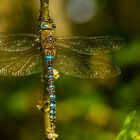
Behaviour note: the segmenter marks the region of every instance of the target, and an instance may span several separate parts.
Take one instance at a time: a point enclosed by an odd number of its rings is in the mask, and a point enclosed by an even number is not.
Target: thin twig
[[[40,12],[39,21],[46,21],[49,17],[49,0],[40,0]]]

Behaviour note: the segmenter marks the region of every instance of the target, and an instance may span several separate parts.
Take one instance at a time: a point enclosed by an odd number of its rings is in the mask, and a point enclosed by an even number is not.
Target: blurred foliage
[[[124,122],[123,127],[123,128],[117,137],[116,140],[139,140],[140,138],[140,126],[136,124],[136,111],[135,111],[131,113],[129,113],[131,114],[127,116]]]
[[[130,136],[124,136],[125,131],[133,137],[135,132],[139,134],[139,130],[135,125],[135,114],[133,113],[128,116],[124,124],[124,126],[118,137],[117,135],[121,129],[123,121],[126,115],[133,110],[137,110],[137,117],[140,122],[140,108],[139,110],[140,102],[140,15],[139,17],[140,9],[140,0],[96,0],[97,4],[97,14],[93,16],[90,20],[83,23],[75,23],[74,20],[70,19],[67,13],[68,0],[50,0],[50,12],[57,26],[56,32],[58,36],[82,35],[86,36],[103,35],[118,35],[123,37],[126,41],[127,45],[119,51],[113,54],[113,60],[122,70],[122,74],[116,78],[103,80],[89,79],[80,79],[67,76],[61,74],[60,78],[56,81],[57,107],[57,131],[60,135],[58,139],[65,140],[87,140],[91,139],[100,140],[113,140],[117,137],[117,140],[121,140],[124,137],[123,140],[131,140]],[[45,140],[44,135],[43,118],[35,106],[40,98],[42,92],[40,78],[40,74],[26,77],[0,77],[0,140]],[[28,33],[37,31],[37,21],[39,13],[39,0],[35,1],[31,0],[30,1],[22,0],[0,0],[0,32],[24,32]],[[134,139],[139,139],[139,135],[138,136]]]

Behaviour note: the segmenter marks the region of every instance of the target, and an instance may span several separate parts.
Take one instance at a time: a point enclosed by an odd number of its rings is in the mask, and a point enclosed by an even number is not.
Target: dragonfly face
[[[57,27],[56,26],[53,21],[52,19],[48,19],[47,21],[42,21],[38,24],[41,24],[39,25],[40,29],[45,30],[53,30]]]

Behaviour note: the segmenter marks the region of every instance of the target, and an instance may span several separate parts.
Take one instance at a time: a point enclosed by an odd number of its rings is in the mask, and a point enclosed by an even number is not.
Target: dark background
[[[58,139],[65,140],[87,140],[91,139],[100,140],[114,140],[121,128],[125,117],[133,110],[137,110],[137,120],[140,121],[140,108],[139,110],[140,102],[140,0],[87,0],[87,3],[83,3],[83,0],[50,0],[50,9],[51,15],[57,26],[57,36],[67,36],[76,35],[87,36],[110,35],[118,35],[124,38],[127,42],[126,46],[119,51],[112,54],[114,62],[122,69],[122,74],[115,78],[104,80],[96,80],[80,79],[67,76],[61,74],[60,78],[56,81],[57,105],[57,131],[60,135]],[[39,110],[37,110],[36,106],[42,94],[42,88],[40,80],[40,74],[26,77],[0,77],[0,140],[41,140],[45,139],[44,135],[43,118]],[[0,0],[0,32],[15,32],[26,33],[36,33],[37,29],[37,21],[39,13],[39,1],[31,0]]]

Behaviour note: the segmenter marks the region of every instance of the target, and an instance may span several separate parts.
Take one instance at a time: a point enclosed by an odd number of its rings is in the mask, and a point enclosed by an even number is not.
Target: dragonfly
[[[67,75],[82,78],[100,78],[102,79],[115,77],[121,73],[120,68],[116,65],[107,60],[100,57],[105,54],[111,53],[118,50],[126,44],[123,38],[116,36],[110,36],[88,37],[75,36],[73,37],[65,37],[61,38],[56,36],[55,30],[56,26],[52,19],[51,19],[49,15],[48,4],[48,0],[41,0],[41,6],[39,22],[39,29],[37,34],[15,33],[17,34],[0,33],[0,75],[5,76],[25,76],[35,74],[40,72],[44,72],[44,81],[47,76],[47,85],[45,85],[45,90],[47,89],[49,96],[49,113],[50,129],[48,139],[54,139],[58,136],[55,134],[56,112],[56,108],[55,85],[54,83],[55,79],[54,69]]]

